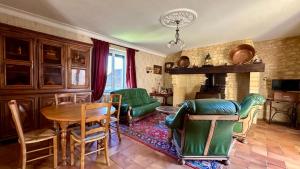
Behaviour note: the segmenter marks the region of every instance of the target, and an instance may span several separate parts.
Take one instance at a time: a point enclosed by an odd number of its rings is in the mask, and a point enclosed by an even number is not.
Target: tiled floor
[[[280,169],[284,168],[293,169],[300,169],[300,130],[294,130],[287,127],[273,124],[269,125],[264,122],[260,122],[252,128],[248,136],[248,144],[244,144],[237,142],[231,152],[231,164],[223,168],[227,169]],[[128,169],[139,169],[143,168],[156,169],[161,169],[166,168],[171,169],[184,168],[188,168],[190,167],[177,165],[176,160],[173,159],[165,155],[151,149],[125,136],[122,136],[122,142],[120,145],[114,135],[110,143],[110,159],[111,164],[109,167],[105,165],[103,155],[97,157],[96,155],[91,155],[86,158],[86,169],[102,168],[121,169],[121,168]],[[18,153],[16,144],[8,144],[10,145],[0,146],[0,169],[16,169]],[[32,165],[28,165],[27,168],[38,168],[47,169],[52,167],[52,159],[42,160],[37,162]],[[75,167],[68,166],[64,167],[60,166],[59,169],[71,169],[79,167],[79,159]]]

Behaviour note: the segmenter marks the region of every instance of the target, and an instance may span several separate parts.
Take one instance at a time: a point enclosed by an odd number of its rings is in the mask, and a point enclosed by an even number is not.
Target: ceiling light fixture
[[[182,50],[185,45],[184,41],[181,38],[180,40],[179,27],[183,27],[188,25],[192,23],[197,17],[197,13],[194,11],[190,9],[182,8],[178,9],[175,9],[167,12],[159,18],[162,25],[167,27],[172,28],[176,27],[175,40],[173,40],[169,41],[167,45],[170,49],[172,47],[179,46]]]

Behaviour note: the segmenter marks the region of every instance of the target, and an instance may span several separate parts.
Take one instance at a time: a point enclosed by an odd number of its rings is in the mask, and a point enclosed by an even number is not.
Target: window
[[[108,59],[107,72],[107,79],[105,88],[105,92],[109,92],[111,91],[125,88],[125,57],[126,53],[121,51],[110,48],[110,51]]]

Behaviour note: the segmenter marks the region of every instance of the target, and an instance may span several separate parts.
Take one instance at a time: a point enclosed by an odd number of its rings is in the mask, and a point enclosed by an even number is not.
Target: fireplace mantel
[[[215,66],[207,67],[189,68],[174,68],[170,69],[170,74],[209,74],[226,73],[238,73],[257,72],[264,72],[265,70],[265,65],[264,63],[260,63],[258,64],[249,64],[237,65]]]

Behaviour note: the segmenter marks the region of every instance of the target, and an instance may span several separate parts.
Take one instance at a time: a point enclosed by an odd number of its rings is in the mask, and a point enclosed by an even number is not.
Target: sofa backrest
[[[129,104],[129,105],[134,107],[139,106],[141,105],[150,103],[152,101],[146,90],[147,89],[139,88],[132,88],[130,89],[124,89],[113,91],[110,93],[121,94],[122,96],[122,104]]]
[[[239,112],[240,118],[242,118],[242,119],[247,117],[252,107],[258,105],[262,105],[264,104],[266,100],[262,95],[254,93],[251,93],[245,97],[244,98],[240,105],[241,105],[241,110]]]
[[[192,109],[192,114],[219,115],[225,115],[236,114],[241,109],[239,104],[237,102],[228,100],[220,99],[198,99],[194,100],[189,100],[190,104],[189,104]]]

